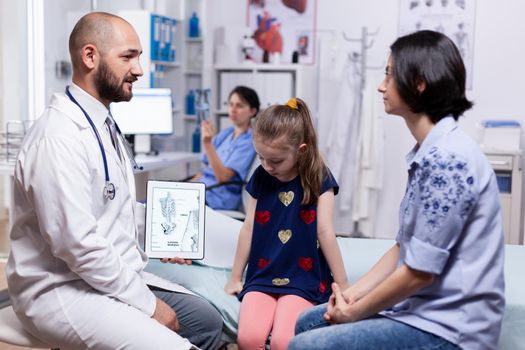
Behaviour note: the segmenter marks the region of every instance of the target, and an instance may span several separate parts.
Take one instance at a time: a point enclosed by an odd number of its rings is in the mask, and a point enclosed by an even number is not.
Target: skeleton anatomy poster
[[[400,0],[399,31],[399,35],[404,35],[418,30],[427,29],[441,32],[449,37],[454,41],[458,48],[465,64],[467,75],[467,89],[472,89],[472,78],[474,55],[475,12],[476,0]]]

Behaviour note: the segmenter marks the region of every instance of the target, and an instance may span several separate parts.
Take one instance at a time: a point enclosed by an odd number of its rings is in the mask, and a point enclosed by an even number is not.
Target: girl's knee
[[[244,350],[265,349],[265,345],[269,334],[269,329],[260,325],[255,322],[242,322],[242,320],[239,324],[237,339],[237,343],[240,350]]]
[[[270,349],[275,350],[285,350],[287,349],[290,342],[293,337],[293,334],[289,334],[277,333],[272,332],[272,335],[270,341]]]
[[[237,344],[240,350],[248,350],[261,349],[265,349],[266,340],[268,335],[259,334],[255,333],[243,332],[239,331],[237,338]]]

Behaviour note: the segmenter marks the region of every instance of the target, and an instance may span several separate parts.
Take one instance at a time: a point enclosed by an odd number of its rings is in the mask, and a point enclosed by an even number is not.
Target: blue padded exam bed
[[[196,262],[190,266],[163,264],[156,260],[150,260],[147,270],[180,284],[209,301],[221,314],[224,320],[224,341],[235,341],[237,325],[237,318],[240,304],[237,298],[228,295],[224,292],[223,288],[231,273],[231,265],[233,261],[238,233],[241,223],[217,213],[207,207],[206,220],[206,240],[205,251],[206,259],[201,262]],[[514,350],[525,349],[525,280],[523,271],[525,267],[525,246],[516,246],[506,245],[505,252],[506,309],[498,348],[502,350]],[[338,241],[350,283],[354,282],[371,268],[384,253],[394,244],[394,240],[348,238],[339,236]]]

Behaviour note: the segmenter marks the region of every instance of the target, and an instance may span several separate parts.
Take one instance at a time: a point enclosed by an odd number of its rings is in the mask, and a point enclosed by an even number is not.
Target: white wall
[[[2,64],[0,67],[2,80],[0,83],[0,91],[3,101],[2,109],[4,121],[13,119],[22,120],[28,117],[27,101],[28,97],[27,92],[27,37],[26,14],[27,9],[25,1],[18,1],[0,0],[0,34],[2,44],[0,54],[2,57]]]
[[[474,53],[473,88],[467,95],[475,102],[475,107],[466,113],[459,124],[474,137],[476,133],[475,124],[484,119],[516,119],[525,125],[525,116],[522,100],[525,71],[522,67],[525,50],[523,13],[525,13],[525,4],[522,0],[488,1],[478,0],[476,9]],[[381,65],[385,63],[389,46],[397,38],[398,26],[399,1],[369,0],[317,0],[317,27],[322,33],[331,30],[339,32],[343,31],[354,37],[360,37],[361,27],[366,26],[372,31],[379,29],[372,48],[368,51],[368,62],[372,65]],[[404,192],[406,177],[404,156],[414,144],[414,140],[406,128],[402,119],[394,116],[384,116],[384,161],[385,169],[384,184],[378,208],[376,230],[379,237],[394,237],[398,226],[398,206]],[[222,26],[243,26],[246,22],[246,0],[223,0],[208,2],[209,19],[208,24],[208,35],[212,36],[214,28]],[[336,227],[339,232],[351,231],[352,224],[349,215],[336,216]],[[369,81],[379,82],[383,71],[367,71]],[[320,114],[319,119],[319,129],[323,138],[323,121],[330,116]],[[321,112],[324,105],[335,102],[325,99],[319,103]],[[356,45],[348,44],[347,51],[356,50]],[[525,138],[522,138],[522,148],[525,149]],[[212,63],[209,59],[207,65],[211,67]],[[219,11],[226,7],[229,11]],[[377,103],[381,103],[380,94]],[[340,54],[347,54],[342,49]]]
[[[389,44],[395,39],[397,31],[397,1],[391,1],[373,0],[369,1],[349,0],[319,0],[317,8],[317,28],[320,32],[321,39],[328,36],[322,34],[333,30],[339,34],[343,31],[353,37],[360,37],[362,26],[367,26],[372,30],[380,29],[379,34],[369,52],[369,62],[373,65],[381,65],[385,62]],[[377,229],[383,237],[393,237],[397,225],[397,209],[406,181],[406,176],[401,166],[404,160],[404,155],[412,146],[413,142],[402,120],[396,117],[386,117],[385,122],[385,167],[388,171],[385,181],[381,204],[378,210],[378,224]],[[220,7],[224,7],[231,10],[223,11],[221,16],[210,16],[208,34],[212,35],[214,28],[225,26],[244,26],[246,22],[246,1],[240,0],[222,0],[208,3],[208,13],[219,13]],[[351,217],[343,214],[336,216],[336,228],[338,232],[351,232],[353,228]],[[318,124],[320,135],[326,135],[326,120],[332,116],[321,113],[318,117]],[[349,43],[347,47],[339,47],[339,54],[344,55],[348,52],[356,50],[358,46]],[[319,111],[326,110],[326,106],[335,103],[333,99],[325,99],[319,102]],[[383,71],[369,73],[375,75],[376,81]],[[327,51],[331,48],[322,45]],[[381,101],[378,94],[378,104]]]
[[[60,61],[70,62],[69,56],[68,43],[70,30],[68,30],[67,15],[68,11],[90,11],[90,1],[80,0],[71,0],[67,1],[59,0],[46,0],[44,11],[44,38],[46,50],[44,58],[46,82],[45,101],[48,103],[52,94],[59,91],[63,91],[65,87],[71,79],[71,76],[59,78],[55,74],[55,64]],[[57,21],[56,18],[61,18],[61,21]]]
[[[523,38],[525,23],[522,18],[525,11],[525,2],[521,0],[488,1],[478,0],[476,12],[474,51],[473,89],[467,94],[475,103],[475,107],[465,115],[460,124],[471,135],[475,136],[475,124],[483,119],[516,119],[525,124],[525,115],[522,103],[522,86],[525,76],[522,60],[525,55],[525,42]],[[396,39],[398,27],[399,0],[317,0],[317,28],[322,31],[333,30],[339,33],[345,31],[349,36],[360,37],[361,27],[366,26],[371,30],[380,29],[372,47],[368,53],[368,62],[373,65],[381,65],[385,63],[389,45]],[[392,116],[384,116],[384,159],[385,169],[384,184],[377,216],[377,234],[382,237],[394,237],[398,224],[397,209],[406,185],[406,172],[404,168],[404,156],[415,142],[400,118]],[[206,6],[206,13],[201,16],[205,44],[203,85],[213,87],[213,45],[212,41],[214,30],[222,26],[242,27],[246,24],[247,0],[204,1]],[[22,56],[14,59],[21,48],[14,44],[13,31],[4,29],[14,27],[23,15],[8,16],[7,21],[2,20],[2,35],[10,40],[9,53],[3,50],[5,81],[9,81],[9,89],[4,89],[4,101],[17,101],[10,105],[9,114],[4,107],[4,115],[24,115],[23,90],[23,80],[10,65],[6,72],[6,56],[15,67],[24,65]],[[46,0],[46,6],[52,6],[53,16],[47,15],[49,30],[46,34],[46,45],[50,55],[64,55],[64,46],[52,38],[65,37],[63,25],[60,21],[53,22],[51,18],[62,18],[66,8],[64,4],[72,1]],[[338,231],[351,231],[351,221],[349,216],[337,216],[336,225]],[[100,9],[118,8],[125,5],[122,0],[115,3],[108,0],[99,0]],[[368,71],[369,81],[380,81],[382,71]],[[323,138],[324,121],[331,116],[320,114],[319,127]],[[49,70],[56,57],[51,58],[46,50],[46,65]],[[0,0],[1,4],[16,7],[19,2]],[[340,53],[346,55],[347,51],[356,50],[350,43],[347,48],[342,47]],[[78,6],[89,7],[89,1],[74,0]],[[335,102],[329,99],[322,99],[320,109],[325,105]],[[140,6],[138,1],[129,1],[125,7]],[[63,89],[63,83],[59,82],[56,89]],[[166,6],[163,1],[159,1],[159,7]],[[155,2],[149,0],[148,6]],[[377,102],[381,104],[380,94]]]
[[[26,120],[28,117],[28,95],[27,86],[28,82],[27,65],[27,30],[26,15],[27,7],[25,1],[18,1],[0,0],[0,130],[5,131],[5,122],[9,120]],[[0,207],[7,206],[10,201],[10,196],[4,189],[9,188],[10,181],[9,177],[3,177],[0,183]],[[5,211],[2,209],[0,216],[6,215]]]
[[[320,31],[335,30],[341,37],[343,30],[349,37],[360,38],[362,27],[366,26],[370,32],[378,32],[373,38],[373,44],[367,52],[367,64],[373,66],[384,67],[389,50],[389,45],[397,38],[398,15],[398,1],[383,1],[379,0],[361,1],[343,1],[329,0],[318,3],[318,17],[317,26]],[[398,205],[403,194],[406,181],[406,174],[404,168],[404,154],[408,152],[413,145],[413,140],[402,119],[394,116],[385,116],[383,120],[384,136],[384,166],[385,172],[383,189],[378,202],[375,233],[377,237],[391,237],[395,235],[398,224]],[[349,233],[354,230],[351,214],[347,212],[338,212],[335,216],[336,231]],[[375,85],[383,78],[384,68],[374,70],[367,70],[366,75],[367,83]],[[345,56],[349,53],[360,49],[360,43],[346,43],[338,45],[338,53]],[[334,101],[324,99],[320,103],[321,114],[319,118],[322,123],[332,116],[323,114]],[[382,110],[382,101],[378,92],[377,97],[378,110]],[[323,125],[321,131],[320,142],[323,143]]]
[[[57,77],[55,73],[55,66],[58,61],[70,61],[68,47],[69,35],[76,20],[72,23],[68,23],[68,13],[72,12],[87,13],[91,11],[91,2],[86,0],[45,0],[45,18],[44,22],[45,30],[45,44],[46,48],[45,57],[46,91],[45,101],[47,102],[53,93],[59,91],[63,91],[66,84],[70,81],[70,77]],[[160,13],[174,17],[179,18],[180,1],[172,0],[148,0],[144,1],[136,0],[97,0],[95,10],[112,13],[117,13],[122,10],[132,10],[144,8],[156,13]],[[56,18],[61,18],[65,20],[57,21]]]

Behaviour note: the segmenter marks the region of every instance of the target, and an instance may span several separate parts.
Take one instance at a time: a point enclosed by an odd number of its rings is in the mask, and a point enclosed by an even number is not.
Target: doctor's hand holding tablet
[[[171,257],[173,258],[164,257],[159,260],[163,263],[168,263],[184,265],[184,264],[189,265],[193,264],[192,263],[192,260],[188,259],[184,259],[179,257]]]

